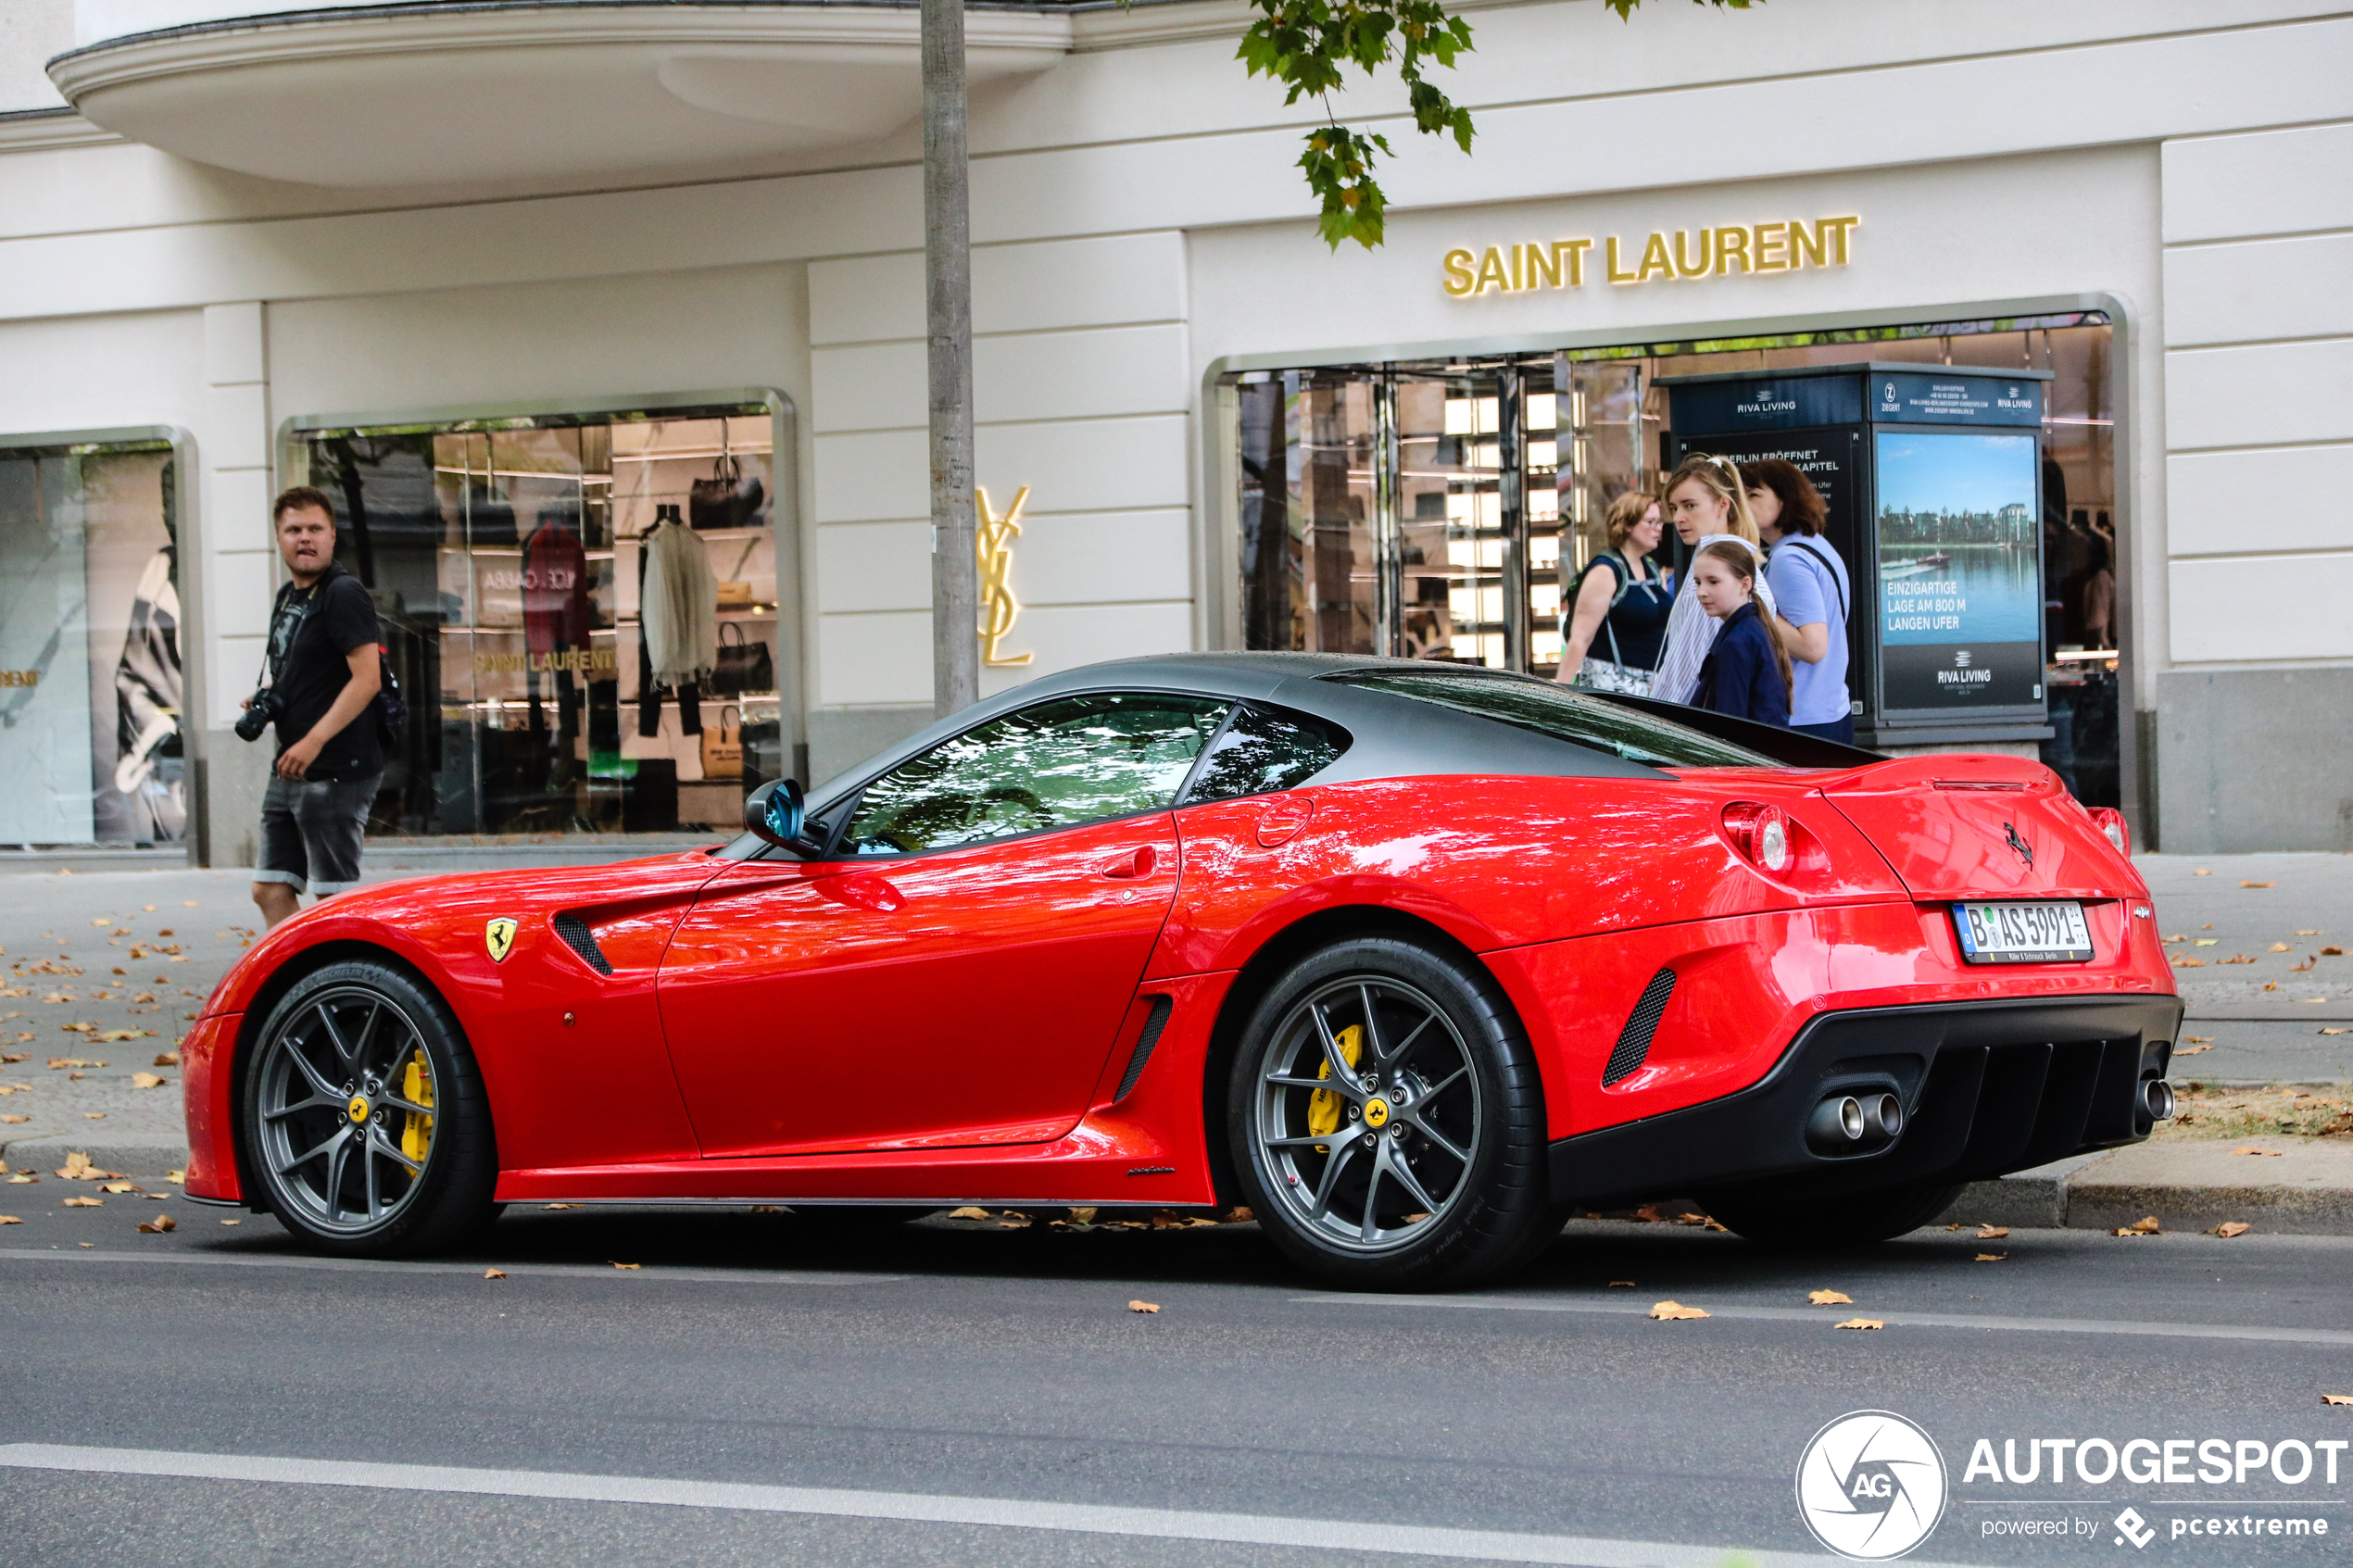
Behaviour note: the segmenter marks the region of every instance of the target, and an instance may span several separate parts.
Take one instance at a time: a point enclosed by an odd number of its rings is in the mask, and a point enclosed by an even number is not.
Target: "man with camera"
[[[253,888],[254,900],[271,927],[295,914],[303,892],[322,898],[358,885],[366,822],[385,764],[374,710],[381,687],[378,620],[370,592],[333,560],[337,529],[331,499],[317,488],[299,486],[282,493],[273,506],[273,530],[290,580],[276,596],[265,657],[271,682],[247,701],[235,730],[248,742],[274,724],[278,752],[263,803],[260,850]]]

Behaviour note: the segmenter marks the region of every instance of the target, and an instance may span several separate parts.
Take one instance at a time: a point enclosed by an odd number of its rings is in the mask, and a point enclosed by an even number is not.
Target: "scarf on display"
[[[664,520],[641,537],[647,558],[640,609],[643,633],[657,685],[675,686],[706,684],[717,661],[717,584],[702,540],[682,522]]]
[[[1688,705],[1697,691],[1702,666],[1722,626],[1700,607],[1692,589],[1692,571],[1686,567],[1669,614],[1666,646],[1648,695],[1659,699]],[[1763,614],[1778,614],[1777,604],[1766,577],[1763,553],[1759,546],[1733,533],[1705,535],[1693,545],[1694,551],[1718,539],[1730,539],[1745,547],[1755,559],[1754,596]]]

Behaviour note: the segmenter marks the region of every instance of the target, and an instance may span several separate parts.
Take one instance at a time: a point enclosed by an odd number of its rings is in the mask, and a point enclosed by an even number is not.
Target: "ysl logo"
[[[1030,663],[1033,654],[1004,655],[1000,653],[1000,642],[1010,633],[1022,609],[1009,584],[1013,539],[1021,534],[1018,520],[1030,491],[1024,485],[1002,516],[993,514],[986,489],[975,490],[978,515],[975,539],[979,568],[980,633],[983,664],[994,667],[1022,666]]]
[[[2005,826],[2007,845],[2021,859],[2025,866],[2031,869],[2033,863],[2033,849],[2020,835],[2013,823],[2006,822]]]

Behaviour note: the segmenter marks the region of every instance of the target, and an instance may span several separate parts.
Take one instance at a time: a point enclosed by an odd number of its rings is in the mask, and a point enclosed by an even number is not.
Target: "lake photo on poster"
[[[1879,509],[1877,533],[1882,644],[1929,645],[2030,642],[2039,640],[2040,583],[2035,442],[2032,436],[1881,433],[1876,441]]]

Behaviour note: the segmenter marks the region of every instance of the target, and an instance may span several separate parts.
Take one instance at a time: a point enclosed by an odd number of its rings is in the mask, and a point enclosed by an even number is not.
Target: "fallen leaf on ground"
[[[120,1173],[103,1170],[94,1166],[86,1151],[68,1151],[64,1165],[55,1173],[60,1178],[89,1181],[103,1181],[118,1179]]]
[[[1974,1261],[1982,1262],[2006,1261],[2007,1254],[1979,1253],[1975,1255]]]
[[[2212,1049],[2210,1043],[2189,1046],[2176,1051],[2175,1056],[2184,1056],[2196,1054]]]
[[[2251,1228],[2250,1223],[2240,1222],[2226,1222],[2212,1228],[2207,1233],[2226,1239],[2247,1233]]]
[[[158,1067],[176,1066],[180,1065],[180,1053],[176,1050],[158,1053],[155,1058],[152,1065]]]
[[[986,1220],[992,1217],[987,1209],[972,1206],[966,1206],[952,1210],[948,1217],[959,1220]]]
[[[2321,1397],[2324,1404],[2335,1406],[2353,1406],[2353,1395],[2324,1395]]]
[[[2242,880],[2240,885],[2244,888],[2270,888],[2276,885],[2275,882],[2265,881]]]
[[[177,1230],[176,1222],[170,1214],[157,1214],[153,1220],[135,1226],[139,1232],[146,1234],[163,1234]]]
[[[2334,1035],[2346,1034],[2347,1030],[2342,1027],[2324,1026],[2317,1032],[2324,1035]]]
[[[19,1217],[8,1215],[0,1215],[0,1225],[10,1224],[19,1224],[23,1223]]]
[[[1161,1311],[1160,1304],[1144,1301],[1140,1299],[1131,1299],[1127,1304],[1127,1311],[1137,1313],[1156,1314]]]
[[[102,1207],[103,1199],[87,1197],[76,1197],[68,1198],[62,1201],[62,1206],[72,1207]]]
[[[107,1119],[107,1113],[104,1112],[83,1112],[84,1119],[96,1120]]]
[[[2206,967],[2206,960],[2193,958],[2178,957],[2172,960],[2175,967]]]
[[[241,1224],[241,1220],[237,1218],[223,1218],[219,1223],[223,1225],[233,1226]]]
[[[30,1060],[30,1053],[18,1053],[0,1055],[0,1063],[12,1064],[25,1061]]]
[[[487,1280],[504,1279],[509,1277],[506,1272],[494,1267],[486,1269],[483,1277]]]
[[[31,1118],[28,1115],[19,1114],[0,1114],[0,1123],[17,1124],[30,1122]]]
[[[166,1181],[174,1185],[184,1185],[185,1170],[174,1169],[167,1172]]]
[[[2184,1042],[2192,1044],[2211,1044],[2212,1037],[2183,1035]]]
[[[1838,1329],[1848,1330],[1881,1330],[1885,1326],[1884,1320],[1880,1320],[1858,1317],[1841,1322],[1835,1325]]]
[[[1629,1217],[1633,1223],[1663,1223],[1664,1218],[1655,1203],[1649,1203],[1641,1206],[1633,1211]]]
[[[2010,1233],[2008,1228],[1988,1224],[1980,1229],[1976,1235],[1976,1239],[1982,1240],[2001,1239],[2007,1237]]]
[[[551,1203],[545,1206],[547,1210],[562,1210],[577,1209],[579,1205],[567,1202],[560,1202],[557,1203]]]
[[[103,1184],[99,1189],[103,1192],[112,1194],[124,1194],[135,1192],[139,1190],[133,1184],[128,1181],[116,1181]]]
[[[1223,1218],[1226,1223],[1251,1223],[1254,1221],[1254,1212],[1249,1206],[1238,1206],[1227,1211]]]
[[[2326,946],[2318,950],[2321,956],[2344,956],[2344,950],[2341,947],[2334,946]]]
[[[1681,1321],[1705,1319],[1712,1315],[1703,1310],[1684,1305],[1670,1298],[1655,1303],[1649,1313],[1651,1319],[1664,1321]]]
[[[1066,1219],[1071,1224],[1085,1225],[1092,1224],[1099,1211],[1096,1207],[1075,1207],[1066,1210]]]
[[[132,1081],[134,1088],[148,1089],[163,1086],[170,1081],[151,1073],[141,1072],[133,1073]]]
[[[17,1173],[9,1175],[8,1180],[9,1185],[26,1185],[37,1183],[40,1178],[31,1173]],[[17,1120],[12,1118],[6,1118],[1,1120]]]
[[[2145,1236],[2161,1234],[2161,1226],[2158,1218],[2152,1214],[2131,1225],[2116,1228],[2109,1234],[2119,1236]]]
[[[748,1207],[747,1212],[761,1214],[780,1214],[786,1211],[785,1207],[780,1205],[752,1205]],[[568,1204],[566,1207],[576,1207]]]
[[[1032,1223],[1029,1217],[1023,1215],[1013,1215],[996,1221],[998,1228],[1006,1228],[1010,1229],[1027,1228]]]
[[[2249,1146],[2233,1148],[2231,1153],[2235,1156],[2284,1157],[2283,1152],[2260,1148]]]
[[[612,1261],[611,1266],[618,1270],[628,1271],[636,1271],[641,1269],[641,1264],[634,1262],[625,1262]]]
[[[2256,963],[2257,960],[2251,955],[2240,954],[2219,961],[2223,965],[2236,965]]]
[[[2193,872],[2193,876],[2208,876],[2212,874],[2210,869],[2197,869]]]
[[[2294,934],[2302,936],[2317,935],[2322,934],[2321,928],[2299,928]]]
[[[1853,1304],[1853,1298],[1844,1293],[1832,1289],[1817,1289],[1809,1293],[1808,1298],[1811,1303],[1818,1305]]]
[[[1638,1282],[1631,1280],[1612,1280],[1607,1282],[1607,1288],[1630,1288],[1635,1286]]]

